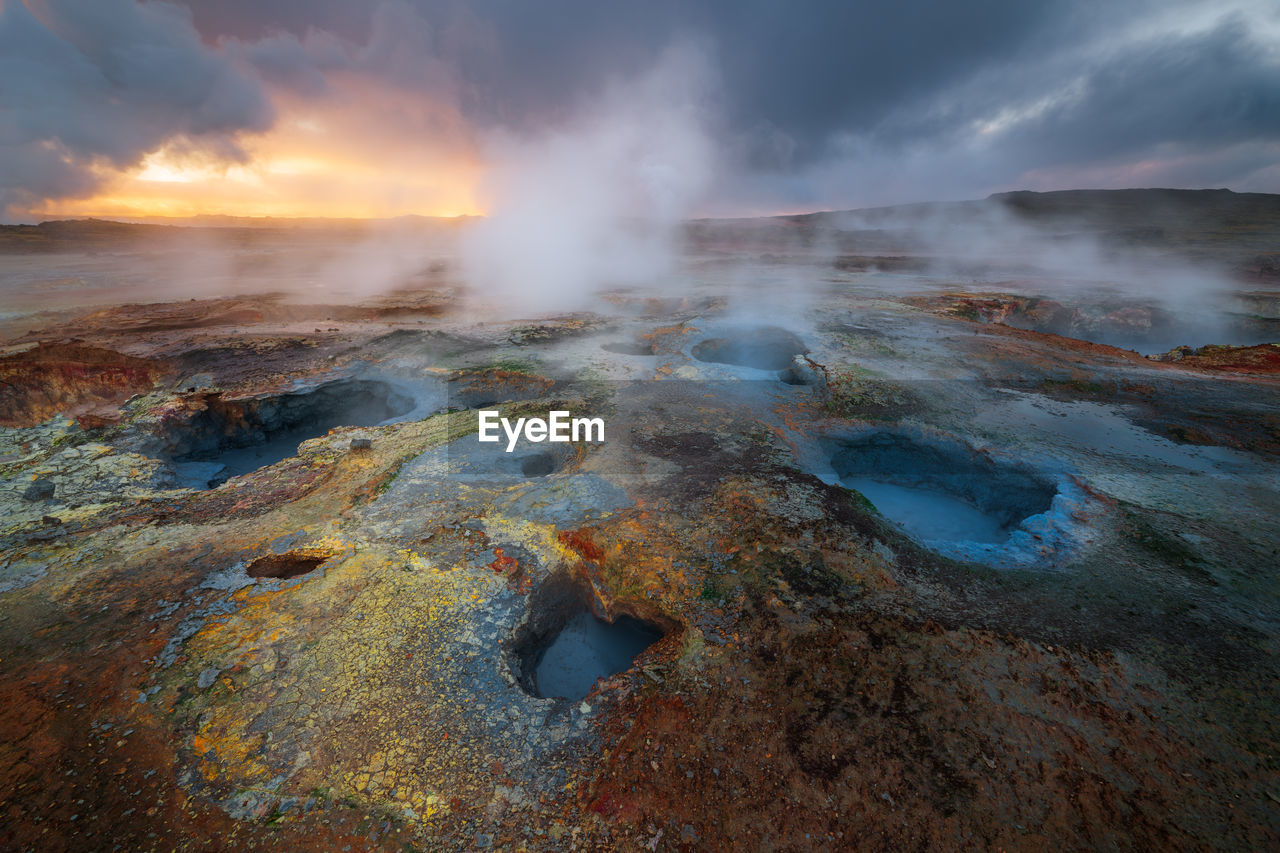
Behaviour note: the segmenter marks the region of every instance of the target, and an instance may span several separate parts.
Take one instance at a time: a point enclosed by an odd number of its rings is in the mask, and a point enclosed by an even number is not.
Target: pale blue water
[[[535,671],[535,686],[539,696],[581,699],[589,693],[597,680],[628,669],[638,654],[661,637],[660,632],[624,615],[611,624],[597,618],[589,612],[582,612],[570,619],[538,661]]]
[[[265,443],[244,447],[230,448],[223,451],[216,456],[214,461],[222,464],[225,469],[223,477],[228,478],[245,474],[276,463],[296,455],[299,444],[308,439],[325,435],[331,427],[327,422],[313,427],[286,430],[273,434]]]
[[[861,493],[874,504],[878,511],[918,539],[927,540],[963,541],[998,544],[1007,540],[1011,531],[1001,525],[998,519],[983,512],[973,505],[942,491],[924,488],[911,488],[864,478],[847,477],[841,480],[842,484]]]

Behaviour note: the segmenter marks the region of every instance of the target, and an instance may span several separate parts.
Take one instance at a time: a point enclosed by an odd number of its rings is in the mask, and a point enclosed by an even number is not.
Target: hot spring
[[[166,437],[172,459],[179,464],[179,471],[190,473],[198,486],[214,487],[229,478],[253,471],[294,455],[300,442],[324,435],[336,427],[371,426],[412,411],[415,400],[382,381],[352,379],[328,383],[308,391],[243,400],[210,399],[207,408],[171,430]]]
[[[1049,510],[1057,490],[1054,483],[1021,466],[1000,463],[958,444],[926,442],[901,433],[879,432],[839,441],[830,461],[842,485],[864,495],[880,513],[919,541],[964,542],[996,544],[1004,543],[1023,520]]]
[[[690,354],[699,361],[746,367],[762,370],[783,371],[791,367],[795,356],[806,352],[805,344],[796,336],[787,330],[776,327],[727,329],[722,337],[706,339],[693,346]]]
[[[544,698],[580,699],[588,695],[598,681],[629,669],[638,655],[663,637],[665,632],[660,626],[622,613],[611,622],[596,616],[589,607],[590,590],[564,575],[558,574],[548,579],[530,599],[530,619],[520,628],[512,645],[519,683],[526,692]]]

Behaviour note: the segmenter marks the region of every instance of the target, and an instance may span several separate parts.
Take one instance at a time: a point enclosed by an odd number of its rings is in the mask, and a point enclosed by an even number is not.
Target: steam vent
[[[515,853],[710,851],[1280,851],[1280,71],[1274,3],[1104,3],[1067,21],[1059,4],[863,4],[563,3],[0,1],[0,851]]]

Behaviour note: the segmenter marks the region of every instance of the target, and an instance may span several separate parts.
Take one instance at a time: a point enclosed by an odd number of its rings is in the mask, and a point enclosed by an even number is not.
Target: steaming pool
[[[860,493],[870,501],[881,514],[893,521],[914,537],[920,539],[959,542],[1001,543],[1007,540],[1012,530],[998,518],[957,497],[939,489],[903,486],[884,481],[860,477],[848,477],[840,479],[843,485]]]
[[[577,700],[587,696],[597,681],[628,669],[640,653],[662,637],[661,632],[624,614],[611,624],[584,610],[571,618],[539,656],[534,669],[533,682],[537,695],[548,698],[561,697]]]
[[[768,371],[782,371],[791,367],[794,357],[805,352],[807,347],[796,335],[780,327],[767,326],[763,327],[746,327],[726,329],[720,337],[704,339],[693,346],[690,353],[694,359],[706,363],[730,365]]]
[[[416,400],[385,381],[351,379],[327,383],[310,390],[245,401],[215,401],[184,424],[173,427],[170,437],[170,455],[179,474],[194,488],[214,488],[232,477],[246,474],[295,455],[300,442],[325,435],[336,427],[373,426],[414,412]]]
[[[1090,499],[1069,477],[1050,475],[1030,465],[990,455],[954,440],[925,432],[879,430],[824,439],[821,459],[811,462],[811,470],[826,481],[861,494],[883,518],[932,550],[951,558],[1000,565],[1024,565],[1035,562],[1051,562],[1069,552],[1076,545],[1081,524],[1076,518]]]

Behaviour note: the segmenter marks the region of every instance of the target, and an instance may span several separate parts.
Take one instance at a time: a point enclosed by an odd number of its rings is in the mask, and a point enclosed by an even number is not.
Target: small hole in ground
[[[257,578],[291,579],[311,572],[327,559],[327,556],[285,554],[281,555],[272,554],[257,558],[248,565],[246,571],[250,577]]]
[[[603,344],[602,349],[611,353],[634,356],[651,356],[655,354],[651,343],[637,342],[616,342]]]
[[[806,351],[804,343],[796,336],[787,330],[776,327],[760,327],[732,330],[723,337],[704,340],[695,345],[691,351],[692,356],[699,361],[734,365],[766,370],[782,371],[790,367],[795,356]]]
[[[558,466],[558,461],[555,455],[547,452],[528,455],[521,460],[521,473],[527,477],[540,477],[548,475],[554,472]]]

